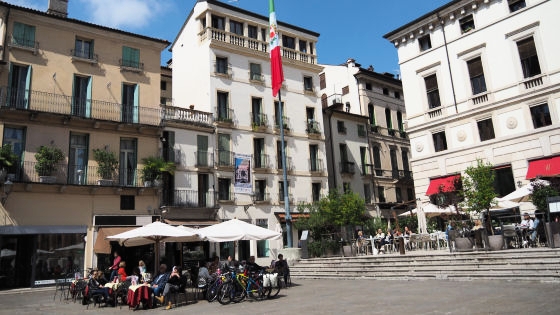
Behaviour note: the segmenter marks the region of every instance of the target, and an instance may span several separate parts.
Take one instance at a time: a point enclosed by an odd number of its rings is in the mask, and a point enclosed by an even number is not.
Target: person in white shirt
[[[523,219],[520,224],[519,227],[522,228],[526,228],[533,229],[534,227],[534,223],[532,219],[530,217],[528,213],[524,213],[523,215]]]

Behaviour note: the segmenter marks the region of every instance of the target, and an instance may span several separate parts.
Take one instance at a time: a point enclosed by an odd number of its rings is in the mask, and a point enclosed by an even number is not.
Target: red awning
[[[440,187],[442,192],[450,192],[455,190],[455,181],[460,179],[460,175],[452,175],[448,176],[431,179],[430,182],[429,186],[426,192],[427,197],[428,196],[439,193],[440,191]]]
[[[560,156],[553,157],[545,158],[539,160],[529,161],[528,171],[527,172],[526,179],[533,179],[537,177],[554,177],[560,175]]]

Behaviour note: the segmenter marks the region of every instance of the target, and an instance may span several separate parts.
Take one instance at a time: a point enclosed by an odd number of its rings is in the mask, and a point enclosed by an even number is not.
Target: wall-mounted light
[[[522,183],[519,179],[519,181],[517,181],[517,185],[519,189],[520,188],[522,187]]]
[[[53,80],[57,81],[56,80],[56,74],[57,76],[56,71],[55,74],[54,72],[52,76]]]

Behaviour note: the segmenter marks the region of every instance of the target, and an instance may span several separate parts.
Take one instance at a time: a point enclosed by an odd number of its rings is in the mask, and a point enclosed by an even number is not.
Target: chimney
[[[49,0],[49,3],[47,13],[49,14],[58,16],[66,18],[68,15],[68,0]]]

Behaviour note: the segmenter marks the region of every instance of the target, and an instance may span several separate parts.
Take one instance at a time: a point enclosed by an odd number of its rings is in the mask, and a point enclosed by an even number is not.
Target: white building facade
[[[321,100],[324,111],[325,126],[327,138],[327,155],[329,159],[329,183],[330,189],[352,190],[364,198],[370,215],[391,218],[401,210],[406,211],[415,199],[409,161],[410,153],[410,146],[404,124],[406,117],[401,82],[391,74],[375,72],[372,66],[363,69],[354,59],[350,59],[343,65],[324,65],[324,69],[320,76]],[[392,210],[398,210],[394,214]]]
[[[284,205],[278,108],[278,98],[272,98],[268,40],[268,18],[218,1],[198,1],[177,36],[172,47],[173,61],[173,97],[175,106],[213,115],[215,131],[203,130],[205,134],[186,132],[175,135],[174,148],[180,150],[187,166],[174,174],[175,189],[198,190],[203,186],[217,195],[217,217],[221,220],[237,218],[277,231],[284,223]],[[318,75],[322,68],[316,64],[317,58],[315,49],[319,34],[305,29],[280,22],[279,27],[282,50],[285,81],[281,92],[282,98],[287,160],[289,201],[292,211],[297,210],[298,203],[311,202],[326,192],[327,188],[324,135],[321,123],[322,115],[316,92],[318,88]],[[236,249],[240,260],[253,254],[268,264],[282,244],[278,241],[240,242]],[[218,254],[225,259],[234,250],[229,244],[222,244]],[[202,158],[209,164],[202,169],[196,166],[195,158]],[[207,183],[200,183],[202,173],[208,174]],[[297,246],[298,234],[294,229],[293,240]]]
[[[506,1],[484,0],[460,0],[449,3],[385,35],[398,49],[412,152],[412,166],[417,196],[423,199],[434,191],[433,185],[462,172],[479,158],[491,163],[496,169],[496,191],[502,196],[537,176],[556,176],[550,173],[550,165],[560,162],[560,59],[556,57],[560,44],[557,34],[560,22],[552,13],[560,11],[560,2],[544,0],[512,0]]]

